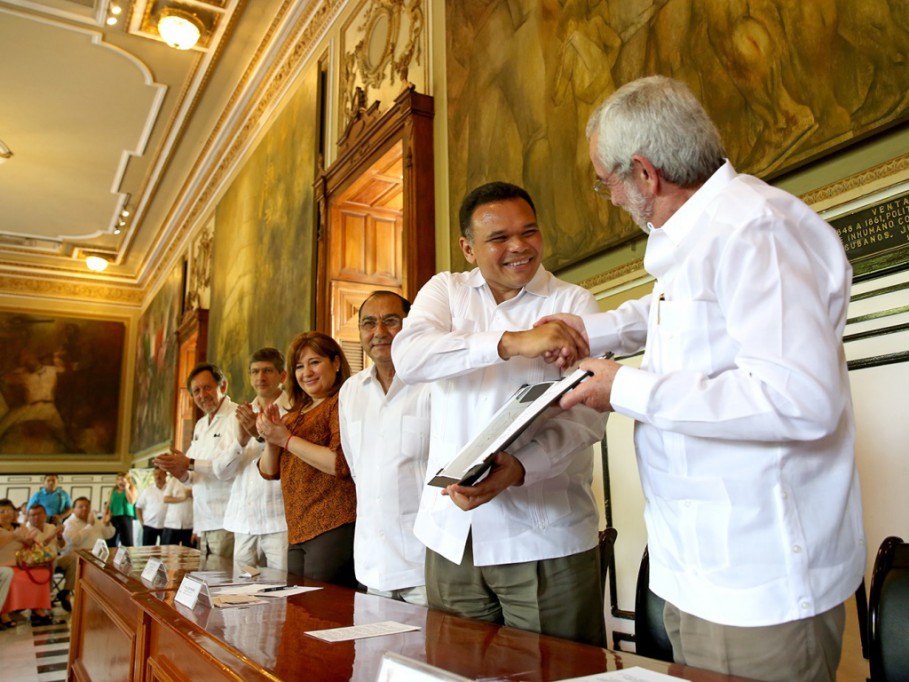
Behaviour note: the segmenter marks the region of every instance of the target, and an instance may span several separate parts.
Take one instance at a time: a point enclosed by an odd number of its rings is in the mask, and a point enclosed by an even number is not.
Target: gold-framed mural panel
[[[464,194],[480,183],[499,178],[525,186],[534,198],[547,242],[545,264],[554,271],[641,235],[622,212],[594,196],[584,130],[595,104],[621,85],[643,75],[658,73],[684,80],[704,103],[723,135],[729,155],[738,170],[770,179],[906,118],[909,86],[909,5],[878,0],[849,3],[768,0],[494,0],[487,2],[446,2],[451,227],[452,243],[457,241],[456,211]]]
[[[119,451],[120,436],[124,423],[127,319],[112,316],[92,317],[69,313],[5,307],[0,312],[0,461],[6,471],[48,471],[65,472],[82,471],[89,467],[110,468],[124,459]]]

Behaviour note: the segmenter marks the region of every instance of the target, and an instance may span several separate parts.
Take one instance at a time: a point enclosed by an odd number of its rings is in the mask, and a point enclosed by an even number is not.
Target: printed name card
[[[142,580],[153,584],[159,582],[167,582],[167,574],[166,567],[161,559],[149,559],[144,568],[141,575]]]
[[[175,602],[183,605],[190,609],[194,609],[198,601],[203,585],[204,584],[187,576],[183,580],[175,597]]]
[[[125,547],[120,547],[114,557],[113,566],[122,571],[128,571],[132,568],[132,563],[130,555],[128,551]]]
[[[96,542],[92,550],[92,555],[101,560],[106,562],[109,557],[110,552],[105,540],[99,538]]]

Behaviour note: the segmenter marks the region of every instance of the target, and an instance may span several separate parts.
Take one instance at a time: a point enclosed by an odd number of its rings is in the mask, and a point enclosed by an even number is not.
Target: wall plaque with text
[[[828,221],[837,231],[844,245],[848,259],[853,265],[855,275],[864,274],[886,268],[909,260],[909,192],[874,204],[853,213]]]

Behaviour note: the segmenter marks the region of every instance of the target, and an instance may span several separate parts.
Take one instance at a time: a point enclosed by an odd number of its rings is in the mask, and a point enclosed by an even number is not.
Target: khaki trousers
[[[473,563],[472,541],[469,536],[461,565],[451,562],[428,548],[426,554],[426,583],[429,606],[460,616],[495,623],[599,646],[605,646],[605,631],[602,584],[598,548],[565,557],[500,565],[476,567]]]
[[[843,604],[816,616],[777,625],[758,627],[740,627],[719,625],[683,612],[667,601],[663,614],[667,632],[673,647],[673,655],[676,662],[725,674],[749,678],[766,682],[835,682],[841,652],[846,609]]]

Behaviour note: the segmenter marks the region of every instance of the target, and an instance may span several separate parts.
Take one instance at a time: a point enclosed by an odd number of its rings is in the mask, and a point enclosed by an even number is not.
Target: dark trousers
[[[161,545],[182,545],[186,547],[192,547],[192,529],[184,529],[164,528],[162,532]]]
[[[119,544],[120,546],[133,547],[133,517],[127,516],[111,516],[111,523],[116,530],[115,535],[106,543],[111,547],[115,547]]]
[[[155,528],[143,524],[142,529],[142,542],[143,546],[153,546],[157,544],[160,539],[162,544],[166,544],[163,541],[163,529]]]
[[[290,544],[288,548],[287,573],[353,588],[357,587],[353,562],[353,544],[355,524],[350,523],[328,531],[306,542]]]

